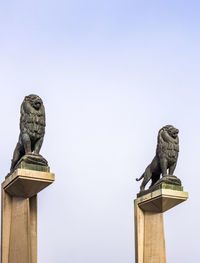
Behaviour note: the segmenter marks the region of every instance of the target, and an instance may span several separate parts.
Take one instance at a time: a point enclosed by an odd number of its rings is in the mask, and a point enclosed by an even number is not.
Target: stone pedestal
[[[6,179],[2,184],[2,195],[1,218],[1,227],[2,231],[1,236],[1,263],[37,263],[37,193],[49,185],[54,181],[54,173],[23,169],[17,169],[13,174],[6,178]]]
[[[142,196],[136,199],[134,203],[135,217],[135,263],[166,263],[165,239],[164,235],[163,212],[168,210],[184,201],[188,198],[188,193],[186,192],[168,189],[162,189],[162,188]]]

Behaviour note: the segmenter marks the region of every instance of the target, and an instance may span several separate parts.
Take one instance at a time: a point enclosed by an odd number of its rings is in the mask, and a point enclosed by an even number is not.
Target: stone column
[[[168,210],[184,201],[189,197],[187,192],[168,189],[166,188],[176,188],[169,185],[162,184],[160,189],[154,191],[139,197],[134,201],[135,227],[135,263],[166,263],[166,259],[165,240],[164,234],[163,213]]]
[[[2,183],[2,195],[1,218],[1,263],[37,263],[37,193],[39,192],[49,185],[55,180],[54,175],[48,171],[39,171],[19,168]]]

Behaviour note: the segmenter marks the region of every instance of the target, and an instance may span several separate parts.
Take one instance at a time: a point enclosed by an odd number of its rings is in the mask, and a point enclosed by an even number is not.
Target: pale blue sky
[[[39,1],[0,1],[0,87],[2,102],[0,107],[1,113],[1,169],[2,181],[9,169],[10,161],[19,134],[19,109],[24,96],[34,92],[43,98],[47,116],[47,126],[45,139],[41,153],[49,162],[51,169],[56,175],[56,183],[39,194],[38,229],[38,262],[58,263],[134,263],[133,202],[139,187],[134,178],[141,175],[155,154],[157,132],[163,125],[172,124],[180,129],[180,155],[175,175],[182,179],[185,190],[190,192],[190,199],[165,214],[165,224],[167,255],[168,263],[197,263],[199,256],[199,188],[197,183],[199,179],[198,168],[200,152],[199,136],[200,132],[199,116],[200,110],[200,77],[199,73],[200,55],[199,47],[200,43],[200,1],[121,1]]]

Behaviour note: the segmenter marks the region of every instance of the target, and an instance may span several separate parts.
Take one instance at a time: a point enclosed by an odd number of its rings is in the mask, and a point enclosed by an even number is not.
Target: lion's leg
[[[43,141],[44,138],[42,137],[35,143],[34,152],[35,154],[39,154]]]
[[[152,176],[151,172],[149,167],[148,167],[145,172],[144,177],[144,179],[140,187],[140,191],[143,191],[144,190],[147,183],[148,183]]]
[[[162,176],[167,176],[167,160],[164,158],[160,160],[160,165],[162,173]]]
[[[145,188],[146,184],[144,180],[143,181],[140,187],[140,191],[143,191]]]
[[[152,182],[149,188],[151,188],[160,178],[160,174],[152,174],[152,178],[151,176]]]
[[[29,135],[26,133],[25,133],[21,135],[21,139],[24,146],[25,152],[25,154],[31,154],[32,153],[31,148],[31,141]]]
[[[175,163],[169,167],[169,175],[173,175],[174,171],[176,167],[177,163]]]
[[[24,150],[23,145],[22,145],[18,142],[16,146],[13,154],[13,158],[11,162],[11,166],[10,171],[12,173],[16,165],[21,158],[24,154]]]

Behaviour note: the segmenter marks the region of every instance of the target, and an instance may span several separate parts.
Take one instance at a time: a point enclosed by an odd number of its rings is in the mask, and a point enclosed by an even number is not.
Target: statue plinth
[[[163,211],[164,212],[168,210],[184,201],[188,199],[188,193],[183,191],[168,189],[164,188],[160,188],[138,198],[134,201],[135,217],[135,253],[136,263],[166,263],[165,239],[164,236]]]
[[[165,176],[160,179],[152,186],[149,189],[141,191],[137,194],[137,197],[140,197],[147,194],[159,189],[168,189],[180,191],[183,191],[183,187],[181,183],[180,179],[179,179],[175,176]]]
[[[53,173],[35,170],[30,170],[28,165],[27,169],[16,169],[2,184],[2,192],[1,223],[2,227],[1,240],[1,263],[37,263],[37,193],[38,193],[49,185],[54,182],[55,178]]]

